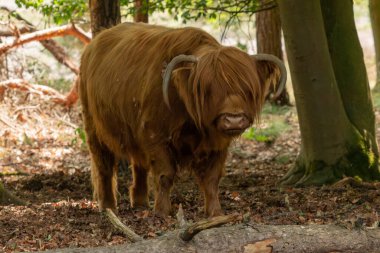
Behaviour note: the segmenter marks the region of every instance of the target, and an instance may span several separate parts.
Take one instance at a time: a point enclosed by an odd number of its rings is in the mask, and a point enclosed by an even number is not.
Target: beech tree
[[[380,81],[380,1],[378,0],[369,0],[369,6],[370,16],[372,28],[373,33],[376,59],[376,67],[377,77],[376,81],[377,89],[379,89]]]
[[[352,0],[341,0],[337,1],[325,0],[283,0],[278,1],[293,85],[301,133],[301,150],[295,165],[282,180],[282,184],[309,185],[319,185],[334,182],[346,176],[358,177],[364,180],[380,180],[380,173],[378,165],[379,153],[375,133],[375,120],[369,86],[362,52],[354,22],[353,5]]]
[[[265,10],[256,13],[256,30],[257,48],[257,52],[260,53],[272,54],[283,60],[282,44],[281,39],[281,22],[278,7]],[[278,105],[290,105],[289,96],[286,87],[282,92],[273,102]],[[272,86],[271,94],[274,94],[276,92]],[[261,4],[265,4],[265,0],[261,0]]]

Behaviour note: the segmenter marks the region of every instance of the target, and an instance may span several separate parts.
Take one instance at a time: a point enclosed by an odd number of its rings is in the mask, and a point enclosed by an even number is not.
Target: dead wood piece
[[[78,100],[79,96],[78,92],[79,80],[79,76],[78,74],[75,81],[73,85],[72,83],[72,87],[68,94],[67,94],[61,99],[55,99],[55,102],[64,106],[69,107],[73,106]]]
[[[9,88],[14,89],[18,89],[22,91],[25,91],[41,95],[48,95],[53,97],[54,98],[61,98],[63,97],[61,93],[50,87],[42,85],[36,84],[31,84],[25,80],[21,79],[12,79],[0,82],[0,90],[4,89],[3,88],[7,89]]]
[[[186,241],[190,241],[195,235],[204,230],[216,227],[232,222],[236,222],[242,220],[242,216],[238,214],[234,214],[230,215],[218,216],[197,222],[190,226],[186,229],[179,235],[182,240]]]
[[[265,240],[256,242],[252,244],[248,244],[244,246],[244,253],[272,253],[273,251],[272,243],[276,242],[276,239],[267,239]]]
[[[111,209],[107,208],[105,212],[106,215],[115,228],[124,233],[131,242],[135,242],[143,240],[143,239],[128,227],[124,224],[121,221],[114,213]]]
[[[376,188],[380,186],[380,183],[378,182],[365,182],[355,178],[351,177],[346,177],[333,184],[332,187],[338,188],[346,186],[349,186],[357,188],[378,189]]]
[[[50,28],[45,30],[38,31],[26,34],[23,34],[12,42],[7,42],[0,45],[0,55],[3,54],[13,47],[16,47],[32,41],[39,41],[48,39],[54,37],[60,36],[71,35],[76,37],[84,43],[87,44],[91,41],[90,37],[81,29],[73,24],[69,24],[63,26]]]
[[[79,73],[79,69],[70,59],[66,53],[63,47],[61,46],[55,41],[51,39],[45,39],[47,40],[42,40],[40,41],[41,45],[51,53],[57,60],[59,62],[66,66],[71,70],[78,75]],[[20,34],[33,32],[37,31],[37,28],[30,22],[24,18],[18,13],[16,11],[12,11],[6,8],[5,9],[3,9],[12,14],[13,16],[20,21],[24,22],[26,25],[18,29],[18,30]],[[15,36],[15,35],[13,30],[9,28],[8,30],[0,30],[0,36]]]
[[[379,253],[380,245],[380,228],[372,229],[350,230],[341,226],[331,225],[270,225],[248,224],[239,224],[237,225],[214,228],[202,231],[189,242],[185,242],[178,237],[179,230],[171,232],[157,238],[124,245],[84,249],[83,248],[73,249],[59,249],[55,251],[44,251],[44,253],[52,252],[71,253],[133,253],[138,252],[161,253],[195,252],[200,253],[229,253],[231,252],[242,253],[274,252],[279,253],[322,253],[333,252],[356,253],[362,252],[371,253]]]

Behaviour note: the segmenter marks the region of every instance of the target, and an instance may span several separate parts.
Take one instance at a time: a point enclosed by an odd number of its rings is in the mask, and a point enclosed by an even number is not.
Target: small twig
[[[197,222],[190,226],[182,232],[181,232],[179,236],[182,240],[186,241],[190,241],[196,234],[204,230],[216,227],[232,222],[236,222],[242,220],[242,216],[238,214],[231,214],[233,215],[218,216]]]
[[[135,242],[143,240],[143,238],[138,235],[128,227],[124,224],[121,221],[115,214],[111,209],[107,208],[106,209],[105,213],[108,218],[115,228],[124,233],[131,242]]]
[[[11,163],[0,164],[0,168],[2,166],[10,166],[22,164],[25,162],[13,162]]]
[[[15,171],[17,172],[4,173],[0,173],[0,177],[13,176],[29,176],[29,174],[25,172],[19,171]],[[6,165],[0,165],[1,166],[8,166]]]
[[[77,129],[78,127],[79,126],[66,120],[62,118],[55,112],[56,113],[54,113],[57,118],[59,118],[59,121],[67,125],[68,126],[72,127],[73,129]]]
[[[17,130],[17,128],[9,123],[1,117],[0,118],[1,123],[2,122],[6,125],[15,130]]]
[[[35,105],[37,106],[25,106],[17,108],[13,113],[15,113],[19,111],[26,110],[36,110],[34,109],[40,110],[39,105]]]

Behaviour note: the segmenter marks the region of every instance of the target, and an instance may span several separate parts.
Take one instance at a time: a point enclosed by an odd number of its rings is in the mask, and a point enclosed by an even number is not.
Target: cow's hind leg
[[[130,200],[132,207],[149,207],[148,190],[148,171],[144,168],[141,166],[136,165],[132,165],[133,180],[132,184],[129,189],[130,195]]]
[[[88,133],[88,142],[90,150],[92,160],[91,169],[91,176],[94,193],[94,198],[98,201],[99,209],[103,212],[106,208],[110,208],[116,213],[117,201],[117,171],[115,157],[114,155],[104,144],[100,143],[96,135],[94,134]]]

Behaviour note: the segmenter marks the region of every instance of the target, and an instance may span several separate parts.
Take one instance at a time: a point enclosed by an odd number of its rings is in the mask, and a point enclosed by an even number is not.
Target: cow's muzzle
[[[251,124],[251,122],[248,117],[244,114],[242,113],[238,113],[240,114],[223,114],[218,118],[217,122],[217,126],[218,130],[219,130],[225,133],[225,134],[234,136],[242,134]]]

